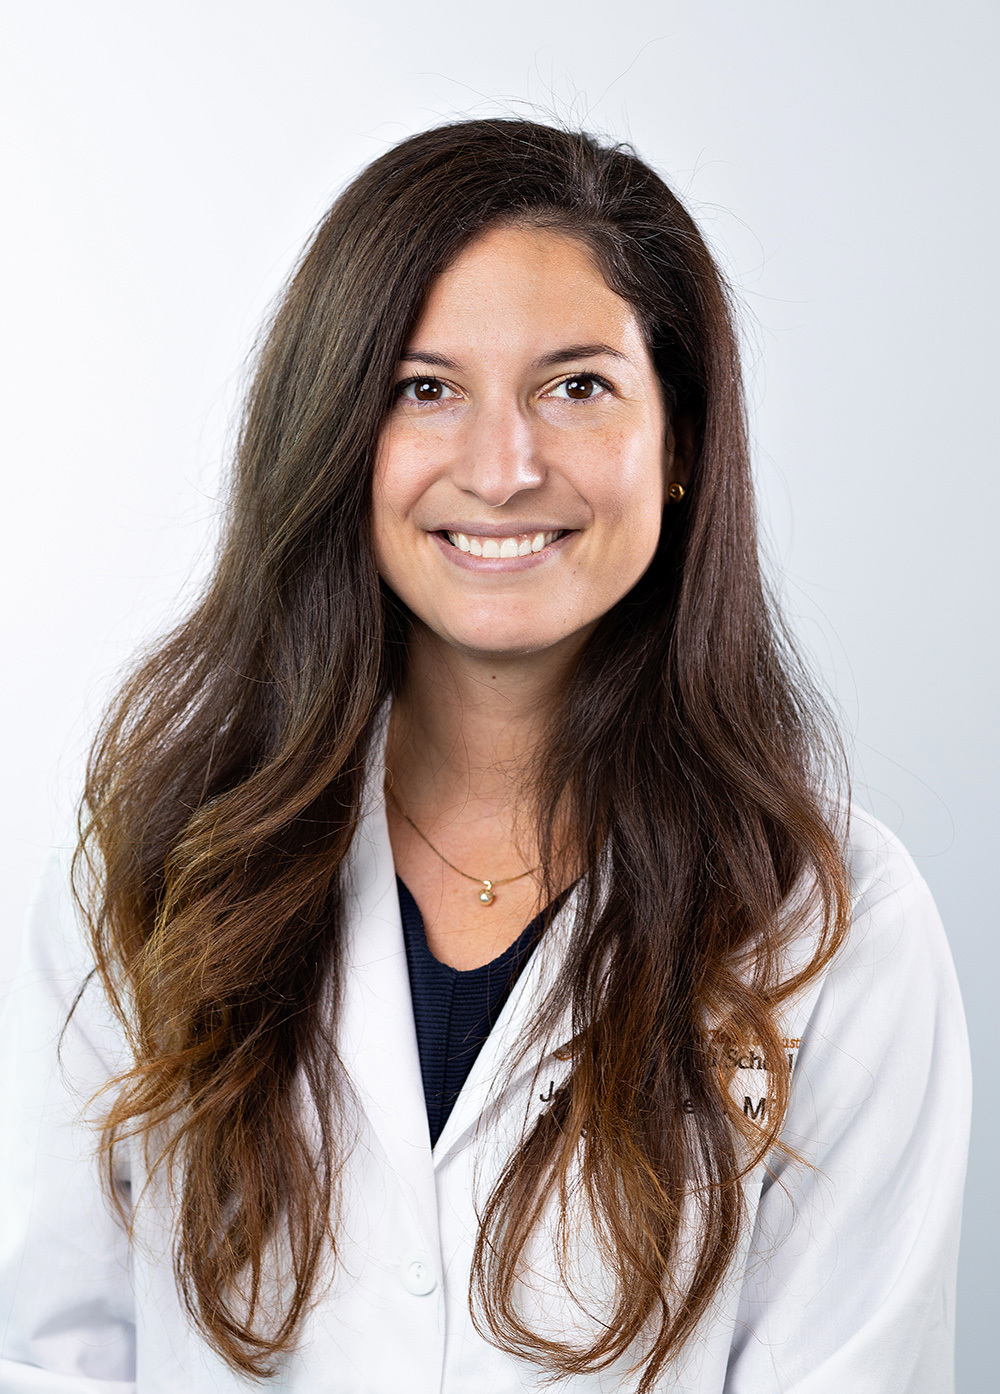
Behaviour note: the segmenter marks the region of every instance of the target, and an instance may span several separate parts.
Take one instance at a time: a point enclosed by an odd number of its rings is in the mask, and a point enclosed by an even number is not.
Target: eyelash
[[[589,372],[571,373],[552,386],[551,392],[569,382],[582,381],[589,381],[609,392],[614,392],[612,385],[605,379],[596,373]],[[591,400],[590,398],[577,400]]]
[[[591,381],[606,391],[613,392],[613,387],[606,379],[594,372],[568,374],[548,390],[552,391],[568,382],[579,381]],[[413,375],[397,383],[394,388],[394,400],[400,399],[406,388],[418,383],[439,383],[443,386],[448,386],[443,380],[430,375]],[[417,405],[434,405],[437,403],[431,402],[420,403],[418,400]],[[583,401],[593,400],[590,398],[576,400]]]
[[[425,375],[415,375],[402,380],[395,384],[394,391],[394,398],[399,399],[407,387],[420,383],[441,383],[442,386],[448,386],[442,380],[432,376],[424,374]],[[433,403],[421,403],[417,402],[418,405],[433,405]]]

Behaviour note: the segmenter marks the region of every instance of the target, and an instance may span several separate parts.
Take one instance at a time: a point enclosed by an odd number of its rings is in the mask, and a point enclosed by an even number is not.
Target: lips
[[[451,545],[464,553],[489,559],[507,559],[539,552],[564,535],[566,530],[543,530],[518,532],[503,537],[469,534],[463,532],[444,530],[443,534]]]

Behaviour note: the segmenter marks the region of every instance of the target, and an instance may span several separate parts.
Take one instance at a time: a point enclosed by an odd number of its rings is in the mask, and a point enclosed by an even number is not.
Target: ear
[[[667,422],[664,449],[664,495],[669,485],[676,482],[687,488],[690,479],[694,450],[694,432],[691,420],[682,414]]]

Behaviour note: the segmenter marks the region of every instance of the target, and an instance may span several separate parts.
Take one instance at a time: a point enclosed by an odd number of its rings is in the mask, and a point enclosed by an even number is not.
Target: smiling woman
[[[964,1026],[947,946],[925,884],[893,835],[849,804],[834,726],[800,668],[761,579],[737,349],[726,288],[696,226],[664,182],[629,150],[530,122],[473,120],[415,135],[373,162],[339,198],[306,251],[265,340],[245,416],[218,563],[188,619],[141,663],[105,720],[91,758],[74,865],[54,864],[6,1013],[0,1200],[4,1205],[2,1390],[231,1394],[268,1382],[297,1394],[461,1394],[535,1389],[674,1394],[946,1394],[951,1387],[952,1293],[969,1104]]]
[[[374,480],[373,530],[381,575],[416,615],[435,614],[430,627],[456,644],[481,650],[486,635],[492,652],[528,651],[575,644],[643,575],[656,550],[666,489],[680,467],[669,444],[660,383],[634,309],[608,287],[586,243],[552,230],[501,226],[482,234],[434,282],[402,358],[402,371],[435,364],[442,377],[403,377],[381,438]]]

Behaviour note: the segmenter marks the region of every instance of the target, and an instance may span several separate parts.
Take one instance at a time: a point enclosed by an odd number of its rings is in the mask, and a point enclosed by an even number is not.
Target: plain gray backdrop
[[[631,141],[689,203],[742,298],[757,472],[766,540],[794,627],[838,707],[853,760],[855,795],[903,837],[933,889],[954,946],[977,1063],[977,1111],[959,1289],[959,1394],[995,1388],[998,1103],[996,1066],[998,787],[996,572],[1000,494],[995,429],[998,340],[996,79],[1000,9],[972,1],[803,0],[527,3],[276,0],[17,0],[7,7],[3,84],[5,154],[3,391],[3,769],[0,981],[8,977],[42,854],[66,826],[91,729],[127,657],[179,614],[209,562],[223,467],[253,333],[309,232],[336,192],[361,166],[408,133],[447,118],[513,112],[575,124]]]

